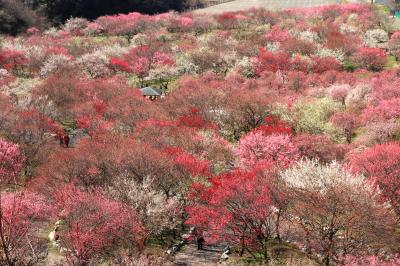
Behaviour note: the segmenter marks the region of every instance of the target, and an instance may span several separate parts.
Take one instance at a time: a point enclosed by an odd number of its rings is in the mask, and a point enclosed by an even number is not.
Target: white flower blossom
[[[374,189],[367,183],[362,175],[353,175],[349,172],[343,169],[342,165],[335,161],[327,165],[322,165],[316,160],[302,160],[295,166],[281,173],[281,175],[287,184],[291,187],[299,189],[303,189],[317,191],[324,193],[331,188],[339,186],[358,188],[362,188],[374,195]]]
[[[345,58],[344,52],[338,49],[335,49],[335,50],[323,47],[319,47],[316,53],[317,56],[322,57],[332,57],[336,59],[340,62],[343,62]]]
[[[65,31],[72,33],[78,30],[82,30],[87,27],[88,23],[89,23],[88,20],[87,20],[83,18],[71,18],[67,20],[62,29]]]
[[[299,33],[299,37],[300,39],[309,41],[315,43],[320,41],[320,39],[317,33],[307,30]]]
[[[237,61],[236,64],[235,69],[236,69],[243,75],[247,77],[251,77],[254,76],[255,73],[254,72],[253,63],[250,57],[243,57],[242,59]]]
[[[108,67],[109,61],[111,57],[118,57],[127,52],[128,49],[117,44],[112,46],[106,46],[102,48],[91,53],[85,54],[76,60],[77,66],[82,68],[83,70],[89,77],[94,78],[102,77],[111,74],[111,70]]]
[[[70,58],[67,56],[63,54],[55,54],[48,57],[40,71],[39,75],[42,77],[45,77],[52,73],[56,72],[59,68],[66,65],[70,63]]]
[[[388,33],[382,29],[375,29],[366,31],[364,37],[364,42],[370,47],[377,47],[381,46],[378,44],[383,44],[388,42],[389,38]]]
[[[266,49],[269,51],[273,52],[278,51],[280,47],[280,43],[278,42],[270,42],[269,44],[268,42]]]
[[[177,71],[180,75],[187,74],[195,74],[199,73],[200,69],[200,68],[191,61],[189,55],[185,53],[181,53],[177,55],[176,60],[176,65]]]
[[[345,34],[354,34],[358,32],[358,30],[355,26],[347,24],[342,24],[339,29],[340,33]]]

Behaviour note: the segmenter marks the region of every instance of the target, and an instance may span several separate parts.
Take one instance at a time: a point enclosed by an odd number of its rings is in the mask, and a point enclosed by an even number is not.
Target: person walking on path
[[[200,234],[196,237],[197,246],[198,250],[203,250],[203,246],[205,241],[204,237]]]

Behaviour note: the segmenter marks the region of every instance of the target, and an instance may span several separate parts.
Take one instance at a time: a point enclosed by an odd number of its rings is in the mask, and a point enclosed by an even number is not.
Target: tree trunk
[[[4,235],[3,218],[3,214],[1,200],[1,194],[0,197],[0,233],[1,245],[5,258],[4,258],[8,266],[14,266],[14,264],[11,259],[9,255],[9,252],[7,242]]]
[[[244,245],[244,239],[242,236],[241,240],[241,244],[240,257],[242,257],[244,253],[245,248]]]
[[[254,254],[250,249],[246,248],[246,249],[252,257],[256,260],[257,260],[257,258]]]
[[[277,239],[279,242],[279,243],[283,242],[281,241],[280,230],[280,223],[281,213],[281,209],[279,209],[278,212],[276,222],[276,235]]]
[[[324,261],[322,261],[324,266],[329,266],[330,264],[330,259],[328,254],[323,260]]]
[[[263,243],[263,252],[264,260],[267,261],[269,260],[268,256],[268,252],[267,247],[268,246],[267,243],[268,239],[264,238]]]

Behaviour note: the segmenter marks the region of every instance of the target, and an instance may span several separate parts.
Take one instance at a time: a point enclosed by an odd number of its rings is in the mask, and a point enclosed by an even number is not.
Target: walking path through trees
[[[197,246],[194,244],[189,244],[184,246],[181,250],[176,253],[174,264],[177,266],[201,266],[216,265],[218,262],[223,251],[223,247],[208,247],[206,246],[204,250],[197,250]]]

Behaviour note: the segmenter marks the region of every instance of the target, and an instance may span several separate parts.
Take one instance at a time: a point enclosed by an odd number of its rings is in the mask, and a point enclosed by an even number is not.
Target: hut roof
[[[160,96],[164,93],[163,92],[161,89],[153,87],[145,87],[140,89],[142,95],[145,96]]]

